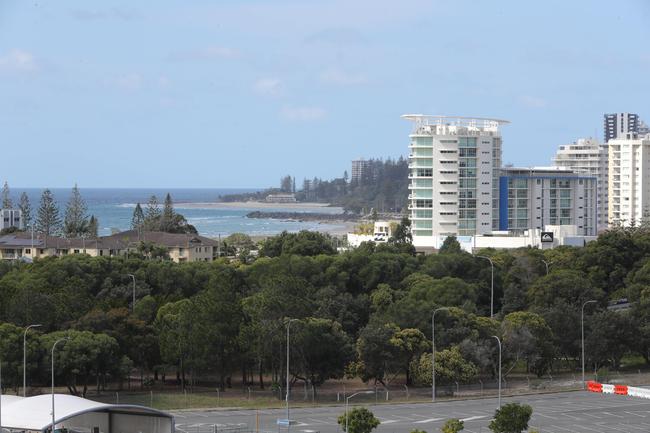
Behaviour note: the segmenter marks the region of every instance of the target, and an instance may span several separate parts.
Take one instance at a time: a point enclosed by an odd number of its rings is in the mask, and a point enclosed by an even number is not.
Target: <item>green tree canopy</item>
[[[495,433],[520,433],[528,428],[528,423],[532,415],[533,410],[531,406],[525,404],[509,403],[496,410],[494,418],[489,424],[489,428]]]
[[[464,422],[458,419],[448,419],[441,428],[441,432],[444,433],[458,433],[464,429]]]
[[[380,425],[380,421],[374,416],[372,412],[365,408],[355,408],[339,416],[337,420],[343,431],[347,433],[369,433],[374,429]]]

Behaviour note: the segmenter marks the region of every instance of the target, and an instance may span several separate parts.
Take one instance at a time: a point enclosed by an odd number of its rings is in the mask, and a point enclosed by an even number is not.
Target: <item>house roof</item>
[[[24,398],[7,398],[11,396],[2,396],[2,427],[6,428],[26,430],[43,430],[50,427],[52,423],[52,398],[50,394]],[[67,419],[90,412],[115,412],[147,416],[162,417],[173,420],[172,415],[146,407],[130,405],[112,405],[98,402],[70,395],[55,394],[55,424],[64,423]]]
[[[197,246],[217,246],[217,241],[200,235],[177,233],[156,232],[130,230],[107,236],[103,236],[96,239],[92,238],[85,239],[81,238],[66,238],[54,236],[43,236],[35,233],[32,245],[32,236],[30,232],[18,232],[6,235],[0,237],[0,248],[20,248],[33,246],[37,248],[78,249],[125,249],[143,241],[152,243],[170,248],[189,248]]]

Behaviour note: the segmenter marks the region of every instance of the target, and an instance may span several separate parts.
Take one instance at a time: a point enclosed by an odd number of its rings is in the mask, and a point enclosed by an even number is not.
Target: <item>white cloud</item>
[[[328,84],[341,85],[357,85],[366,83],[368,81],[364,75],[357,73],[350,73],[342,70],[338,68],[329,68],[321,73],[320,78],[321,81]]]
[[[256,81],[253,86],[256,93],[263,95],[270,96],[279,96],[282,92],[282,85],[280,80],[275,78],[261,78]]]
[[[142,87],[143,83],[143,79],[141,75],[137,73],[126,74],[119,77],[115,80],[116,86],[124,90],[130,91],[134,91],[138,90]]]
[[[0,56],[0,70],[15,72],[34,72],[37,68],[37,64],[33,55],[26,51],[18,49],[13,49],[6,54]]]
[[[174,61],[199,61],[232,58],[237,57],[239,53],[234,49],[222,46],[210,46],[202,49],[194,50],[179,51],[171,53],[168,57],[169,60]]]
[[[158,80],[158,86],[162,89],[167,89],[171,84],[171,80],[167,77],[163,75],[164,76],[160,76]]]
[[[519,98],[521,104],[529,108],[543,108],[547,107],[548,103],[545,99],[529,95],[524,95]]]
[[[292,107],[286,106],[282,108],[280,113],[281,117],[287,120],[294,121],[313,121],[322,119],[326,116],[326,112],[323,108],[317,107]]]

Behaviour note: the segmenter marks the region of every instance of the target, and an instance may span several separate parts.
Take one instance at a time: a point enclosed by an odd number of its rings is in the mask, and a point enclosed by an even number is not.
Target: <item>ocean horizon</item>
[[[272,208],[257,206],[253,203],[247,203],[234,207],[217,208],[207,205],[217,203],[222,195],[260,191],[256,188],[78,188],[88,207],[88,216],[95,215],[99,222],[99,235],[108,235],[116,231],[122,231],[130,229],[131,220],[134,208],[139,202],[145,211],[150,196],[155,194],[161,207],[167,192],[171,194],[176,211],[184,215],[190,224],[194,225],[201,235],[210,237],[227,236],[233,233],[243,233],[253,236],[265,236],[278,234],[283,231],[296,232],[302,230],[308,230],[334,232],[345,229],[345,224],[323,223],[312,221],[297,221],[247,218],[246,214],[255,210],[265,210],[295,212],[302,211],[280,203]],[[14,207],[17,207],[21,193],[26,192],[31,203],[33,219],[36,215],[41,195],[45,188],[28,188],[10,187]],[[62,220],[71,192],[71,188],[49,188],[58,204]],[[318,210],[318,212],[337,213],[343,212],[341,208],[327,207]],[[193,206],[183,206],[190,203]],[[196,204],[207,204],[202,206]]]

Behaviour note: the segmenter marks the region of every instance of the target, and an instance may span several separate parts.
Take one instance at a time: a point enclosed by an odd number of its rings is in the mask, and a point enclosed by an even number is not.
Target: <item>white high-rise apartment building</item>
[[[626,138],[611,139],[608,143],[609,151],[609,218],[610,224],[620,224],[624,226],[641,223],[643,219],[648,219],[650,215],[650,135],[639,137],[634,134]]]
[[[597,178],[597,225],[599,230],[603,230],[607,228],[608,216],[608,154],[607,145],[601,144],[596,138],[580,138],[574,143],[560,146],[553,160],[553,166],[569,169],[576,173],[586,174]]]
[[[426,247],[439,244],[439,240],[448,236],[469,236],[488,233],[499,227],[499,169],[501,165],[502,140],[498,126],[509,122],[503,120],[478,118],[420,115],[402,115],[402,117],[413,122],[413,129],[410,135],[409,174],[409,206],[414,246]]]

